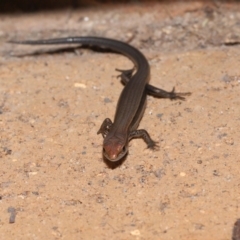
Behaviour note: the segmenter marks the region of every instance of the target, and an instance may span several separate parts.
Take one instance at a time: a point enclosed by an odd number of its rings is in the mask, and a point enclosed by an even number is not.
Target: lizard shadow
[[[102,155],[103,161],[107,166],[108,167],[113,170],[116,169],[116,168],[121,166],[125,161],[128,155],[127,153],[124,157],[119,160],[115,162],[110,161],[106,158],[103,156]]]
[[[78,55],[82,55],[81,51],[79,54],[78,50],[83,50],[81,49],[87,50],[85,49],[90,50],[94,52],[103,53],[114,53],[118,54],[120,53],[107,48],[97,47],[98,46],[82,45],[75,45],[77,46],[69,47],[61,47],[46,49],[46,48],[39,50],[32,50],[34,51],[19,54],[11,53],[12,56],[21,58],[21,57],[40,56],[46,54],[55,55],[65,53],[74,53]],[[46,46],[45,44],[44,46]]]

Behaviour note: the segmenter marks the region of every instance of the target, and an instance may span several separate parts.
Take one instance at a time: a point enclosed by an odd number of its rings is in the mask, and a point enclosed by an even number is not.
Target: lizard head
[[[103,148],[103,154],[106,159],[112,162],[114,162],[118,161],[124,157],[127,154],[128,150],[128,146],[127,141],[125,141],[121,138],[116,137],[116,134],[114,137],[108,138],[107,137],[104,139]]]

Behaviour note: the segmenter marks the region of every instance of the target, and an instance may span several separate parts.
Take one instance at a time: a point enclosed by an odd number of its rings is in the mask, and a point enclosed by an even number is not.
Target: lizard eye
[[[126,146],[124,145],[122,149],[123,154],[125,151],[126,153]]]

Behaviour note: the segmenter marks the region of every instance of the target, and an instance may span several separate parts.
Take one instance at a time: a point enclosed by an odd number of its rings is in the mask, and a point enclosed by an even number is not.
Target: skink
[[[106,159],[112,162],[122,159],[128,152],[128,147],[129,141],[133,138],[142,138],[147,144],[148,148],[154,149],[158,146],[151,138],[146,130],[142,129],[137,129],[140,121],[144,112],[147,93],[157,97],[184,100],[184,96],[191,94],[189,93],[176,93],[174,89],[170,92],[165,91],[159,88],[157,88],[148,84],[150,75],[150,68],[147,60],[143,54],[140,51],[128,44],[123,42],[111,39],[98,37],[69,37],[65,38],[30,41],[10,41],[10,43],[35,45],[46,44],[79,44],[90,47],[97,47],[104,48],[123,54],[133,61],[135,68],[128,70],[117,70],[121,72],[120,76],[125,85],[118,101],[115,115],[113,123],[108,117],[104,120],[97,134],[101,133],[104,139],[103,144],[103,154]]]

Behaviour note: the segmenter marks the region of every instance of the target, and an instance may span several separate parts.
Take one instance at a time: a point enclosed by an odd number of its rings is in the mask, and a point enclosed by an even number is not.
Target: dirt
[[[0,233],[6,239],[154,239],[224,240],[231,239],[234,224],[240,216],[239,204],[240,162],[240,97],[240,46],[240,4],[232,2],[193,2],[189,1],[142,5],[138,4],[56,11],[27,14],[1,15],[0,28],[0,165],[1,169],[0,182]],[[139,128],[145,128],[161,148],[157,151],[146,150],[146,144],[140,139],[130,141],[129,154],[123,163],[114,168],[109,167],[102,159],[102,137],[96,134],[103,120],[107,117],[113,119],[118,99],[123,88],[114,68],[129,69],[134,65],[127,58],[118,54],[97,52],[80,48],[69,48],[65,46],[22,46],[5,43],[9,40],[19,40],[74,36],[80,35],[104,36],[128,42],[142,51],[149,61],[151,68],[151,84],[169,91],[175,86],[178,92],[193,92],[185,101],[173,101],[148,97],[148,104]]]

